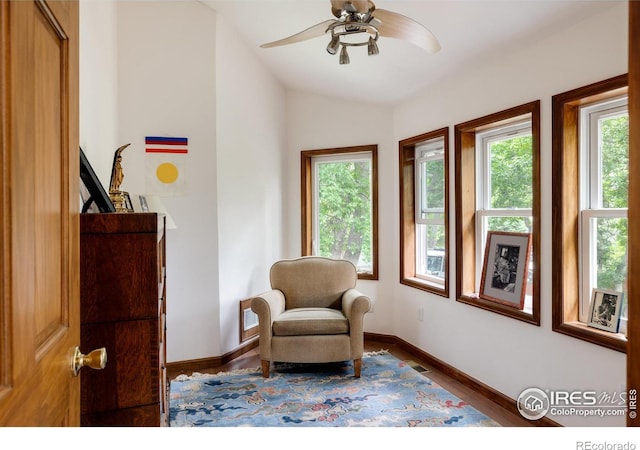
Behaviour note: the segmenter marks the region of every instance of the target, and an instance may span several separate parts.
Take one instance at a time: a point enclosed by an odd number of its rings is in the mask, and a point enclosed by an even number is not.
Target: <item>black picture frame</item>
[[[91,212],[98,212],[102,213],[117,212],[109,196],[103,187],[94,171],[81,147],[80,149],[80,175],[81,187],[80,185],[82,204],[82,213]],[[87,194],[82,195],[83,191]]]
[[[487,237],[480,289],[480,298],[523,310],[525,299],[532,242],[531,233],[522,233],[498,231],[488,231]]]
[[[588,326],[615,333],[619,332],[620,319],[622,306],[624,299],[624,292],[606,289],[594,288],[592,291],[592,296],[589,309]]]

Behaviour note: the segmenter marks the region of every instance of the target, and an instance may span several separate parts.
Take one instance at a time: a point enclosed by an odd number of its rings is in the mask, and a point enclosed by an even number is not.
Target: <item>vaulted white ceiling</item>
[[[329,0],[200,0],[214,9],[237,30],[238,37],[246,42],[273,73],[289,89],[310,92],[352,100],[392,105],[430,84],[459,70],[472,70],[479,59],[491,58],[505,52],[513,52],[524,46],[534,45],[547,34],[566,28],[623,0],[590,1],[586,0],[451,0],[375,1],[376,7],[393,11],[412,18],[427,27],[438,39],[443,49],[432,55],[411,44],[394,39],[381,37],[378,42],[380,54],[368,57],[366,47],[349,48],[351,64],[339,65],[338,56],[327,53],[328,35],[287,46],[263,49],[259,45],[289,36],[333,17]]]

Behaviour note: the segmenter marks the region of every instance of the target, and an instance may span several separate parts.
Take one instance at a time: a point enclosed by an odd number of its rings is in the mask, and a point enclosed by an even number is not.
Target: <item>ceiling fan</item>
[[[374,55],[379,53],[377,41],[380,36],[395,38],[409,42],[431,53],[440,51],[440,45],[437,39],[426,27],[410,18],[394,12],[382,9],[377,9],[371,0],[331,0],[331,10],[336,19],[330,19],[317,24],[291,36],[272,42],[261,45],[261,48],[268,48],[291,44],[321,36],[330,32],[331,38],[327,48],[328,53],[335,55],[341,46],[339,64],[349,64],[348,47],[361,46],[367,45],[369,55]]]

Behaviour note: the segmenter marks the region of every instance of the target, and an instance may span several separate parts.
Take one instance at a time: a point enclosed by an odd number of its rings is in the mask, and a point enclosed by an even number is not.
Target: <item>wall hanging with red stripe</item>
[[[146,189],[148,194],[169,195],[182,195],[186,193],[186,159],[188,156],[188,138],[184,137],[147,136],[145,139],[145,146],[147,181]]]

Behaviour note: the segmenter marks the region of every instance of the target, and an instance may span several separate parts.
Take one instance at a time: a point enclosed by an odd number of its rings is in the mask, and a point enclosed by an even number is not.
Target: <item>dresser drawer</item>
[[[87,370],[82,372],[81,395],[81,413],[104,411],[160,402],[159,388],[160,344],[158,336],[158,319],[104,323],[82,326],[81,335],[82,348],[94,348],[105,347],[107,351],[107,364],[103,370]]]
[[[166,307],[164,218],[154,213],[117,213],[113,214],[81,214],[81,270],[80,274],[81,296],[81,349],[107,348],[107,362],[104,370],[86,370],[81,373],[81,426],[158,426],[167,424],[167,412],[168,388],[166,374]]]

